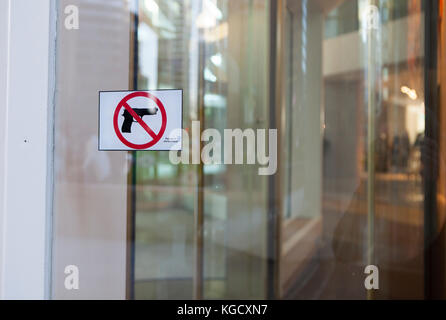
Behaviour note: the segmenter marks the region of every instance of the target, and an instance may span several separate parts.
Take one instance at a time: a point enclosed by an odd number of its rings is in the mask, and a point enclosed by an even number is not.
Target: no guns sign
[[[104,151],[111,150],[181,150],[182,108],[182,90],[154,90],[152,91],[101,91],[99,94],[99,149]]]

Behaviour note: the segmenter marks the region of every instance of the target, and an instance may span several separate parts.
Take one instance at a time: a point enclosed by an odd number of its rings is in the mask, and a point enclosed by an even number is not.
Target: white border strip
[[[54,60],[54,43],[49,41],[52,36],[52,9],[51,0],[32,1],[28,0],[8,0],[8,44],[0,43],[0,48],[7,47],[7,60],[6,99],[5,104],[0,106],[1,117],[0,124],[4,125],[4,165],[0,173],[3,187],[1,235],[2,236],[0,269],[0,297],[4,299],[43,299],[49,297],[49,280],[48,273],[50,225],[50,204],[47,197],[51,182],[51,171],[48,159],[52,149],[49,145],[51,133],[48,129],[52,127],[52,111],[52,102],[50,90],[54,90],[53,72],[50,73],[50,61]]]

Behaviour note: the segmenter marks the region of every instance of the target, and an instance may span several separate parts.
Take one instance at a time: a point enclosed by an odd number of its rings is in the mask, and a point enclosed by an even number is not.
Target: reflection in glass
[[[257,168],[252,166],[233,166],[229,168],[222,164],[178,166],[170,164],[167,153],[142,153],[137,154],[135,293],[135,298],[264,298],[266,235],[266,178],[257,176]],[[192,120],[201,120],[201,130],[213,127],[222,133],[224,128],[265,128],[267,109],[266,47],[267,19],[266,1],[216,1],[212,0],[194,1],[140,1],[138,36],[139,57],[138,89],[165,88],[184,88],[184,127],[190,133]],[[199,185],[201,174],[204,178],[204,186]]]
[[[413,1],[382,1],[378,6],[380,21],[378,28],[368,35],[364,15],[370,2],[362,0],[339,1],[331,3],[303,0],[287,0],[280,23],[284,25],[282,69],[284,79],[283,102],[280,180],[282,184],[280,238],[267,238],[268,179],[258,176],[254,166],[197,165],[172,166],[166,153],[137,153],[137,189],[135,289],[137,298],[261,298],[268,296],[266,254],[268,242],[280,241],[280,251],[275,261],[279,297],[366,298],[362,285],[345,290],[345,282],[357,281],[362,284],[363,267],[372,262],[380,266],[382,279],[388,289],[379,291],[378,297],[417,297],[421,296],[423,219],[421,172],[423,165],[421,148],[424,142],[424,91],[422,7]],[[192,120],[201,120],[201,129],[214,128],[221,132],[226,128],[268,128],[268,92],[272,90],[268,80],[268,51],[268,13],[266,1],[233,1],[229,0],[177,1],[148,0],[140,2],[138,37],[139,57],[138,89],[184,88],[184,127],[190,131]]]
[[[424,240],[430,225],[424,222],[437,212],[429,209],[429,194],[438,204],[440,227],[444,227],[444,161],[434,152],[444,150],[446,138],[436,141],[432,131],[446,122],[443,112],[435,111],[431,100],[437,96],[436,74],[424,65],[436,66],[424,39],[436,26],[437,14],[427,25],[425,17],[436,1],[402,0],[127,0],[60,0],[58,19],[64,21],[63,6],[74,3],[81,8],[81,28],[74,33],[58,24],[55,111],[54,187],[52,293],[54,298],[124,298],[126,285],[132,287],[135,299],[255,299],[268,298],[309,299],[424,298],[426,272]],[[200,120],[200,132],[206,129],[278,129],[278,172],[272,176],[258,176],[258,165],[190,164],[172,165],[168,152],[101,152],[97,150],[97,94],[99,90],[129,89],[183,89],[183,127],[192,138],[192,121]],[[64,266],[77,263],[85,279],[78,293],[68,292],[64,286]],[[364,285],[364,267],[373,262],[380,269],[380,289],[368,297]],[[129,259],[133,243],[126,238],[135,227],[134,260]],[[371,24],[367,13],[377,9],[378,20]],[[186,150],[206,144],[195,137]],[[439,246],[440,258],[444,255],[444,243]]]

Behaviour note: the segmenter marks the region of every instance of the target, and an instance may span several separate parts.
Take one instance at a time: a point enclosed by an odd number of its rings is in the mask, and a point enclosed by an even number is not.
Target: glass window
[[[206,299],[393,299],[427,297],[425,280],[432,276],[425,241],[443,225],[444,163],[441,156],[444,142],[440,132],[444,121],[437,103],[437,50],[435,44],[437,12],[433,3],[411,0],[282,0],[62,0],[58,1],[53,217],[52,298]],[[189,138],[180,154],[199,161],[182,164],[173,164],[167,151],[98,152],[98,92],[106,90],[149,90],[154,89],[183,89],[183,128]],[[243,164],[204,163],[199,160],[202,148],[210,142],[200,137],[208,128],[224,137],[224,129],[259,130],[277,129],[277,145],[268,144],[268,152],[277,151],[277,170],[271,175],[258,175],[259,164],[246,163],[254,151],[248,136],[243,139]],[[69,265],[79,266],[82,287],[74,292],[64,289],[65,269]],[[380,290],[371,292],[364,288],[364,267],[376,264],[380,273]],[[80,9],[80,28],[74,31],[64,28],[65,6],[74,5]],[[227,151],[222,145],[222,158]]]
[[[231,166],[220,164],[198,165],[171,165],[167,153],[154,153],[138,152],[136,165],[135,278],[135,298],[265,298],[266,242],[266,195],[267,179],[256,174],[257,168],[249,165]],[[268,123],[267,113],[268,81],[267,77],[268,49],[267,43],[268,21],[267,2],[262,0],[250,1],[171,1],[139,1],[138,22],[138,90],[158,88],[184,88],[184,126],[187,132],[192,133],[192,121],[200,121],[200,133],[209,128],[219,130],[223,136],[224,128],[265,128]]]

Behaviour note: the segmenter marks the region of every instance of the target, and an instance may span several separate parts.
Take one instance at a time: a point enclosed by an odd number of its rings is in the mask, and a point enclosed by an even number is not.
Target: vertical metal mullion
[[[270,46],[269,57],[269,117],[269,129],[277,129],[278,135],[278,142],[282,141],[282,128],[281,123],[282,101],[283,97],[282,93],[283,87],[282,83],[283,79],[283,48],[284,21],[283,17],[286,0],[269,0],[269,42]],[[268,177],[268,208],[267,243],[267,299],[276,299],[280,298],[281,291],[280,284],[281,220],[282,205],[281,200],[281,179],[282,173],[281,162],[281,152],[278,152],[277,159],[278,166],[276,174]]]
[[[438,25],[437,21],[439,10],[437,1],[425,0],[424,3],[425,25],[425,74],[424,78],[425,94],[425,137],[422,160],[424,159],[423,177],[424,181],[424,284],[424,293],[426,299],[435,298],[434,288],[436,279],[433,276],[434,263],[433,246],[434,240],[437,233],[437,207],[436,203],[438,162],[438,98],[437,69]]]
[[[126,282],[126,298],[131,300],[135,299],[134,291],[135,281],[135,234],[136,212],[136,172],[137,168],[136,161],[137,154],[135,150],[128,153],[130,160],[130,167],[128,175],[127,206],[127,247]],[[130,51],[131,55],[129,63],[130,74],[129,75],[129,89],[138,90],[138,67],[139,63],[138,44],[139,7],[139,0],[133,0],[130,4],[130,9],[135,11],[131,14],[130,25]]]
[[[378,45],[375,41],[375,33],[379,31],[374,29],[374,26],[368,25],[367,36],[367,81],[368,89],[367,93],[368,117],[368,124],[367,129],[368,133],[367,150],[367,167],[368,171],[367,186],[367,224],[368,228],[367,255],[367,265],[373,265],[375,260],[375,250],[374,246],[375,240],[375,163],[374,159],[375,155],[375,144],[376,100],[375,83],[376,79],[375,75],[376,67],[376,63],[375,46]],[[367,290],[367,299],[373,299],[373,290]],[[375,6],[375,0],[371,0],[369,5]]]
[[[275,275],[276,263],[276,249],[274,240],[276,235],[276,219],[274,190],[275,182],[274,176],[268,176],[268,202],[267,245],[267,299],[274,299],[276,295]],[[275,106],[276,60],[277,16],[277,4],[275,0],[270,0],[269,3],[270,8],[269,33],[269,82],[269,128],[276,128],[275,115]]]
[[[197,169],[197,201],[195,221],[195,260],[194,289],[194,299],[199,300],[204,299],[204,218],[204,188],[205,184],[204,177],[204,166],[201,160]],[[205,126],[205,119],[204,110],[205,106],[204,102],[205,86],[204,76],[206,48],[206,44],[204,40],[204,34],[203,30],[200,30],[198,63],[199,71],[198,76],[199,82],[197,102],[198,100],[198,119],[200,123],[200,137],[202,133]],[[200,138],[199,145],[199,152],[201,152],[203,145],[203,143]]]

